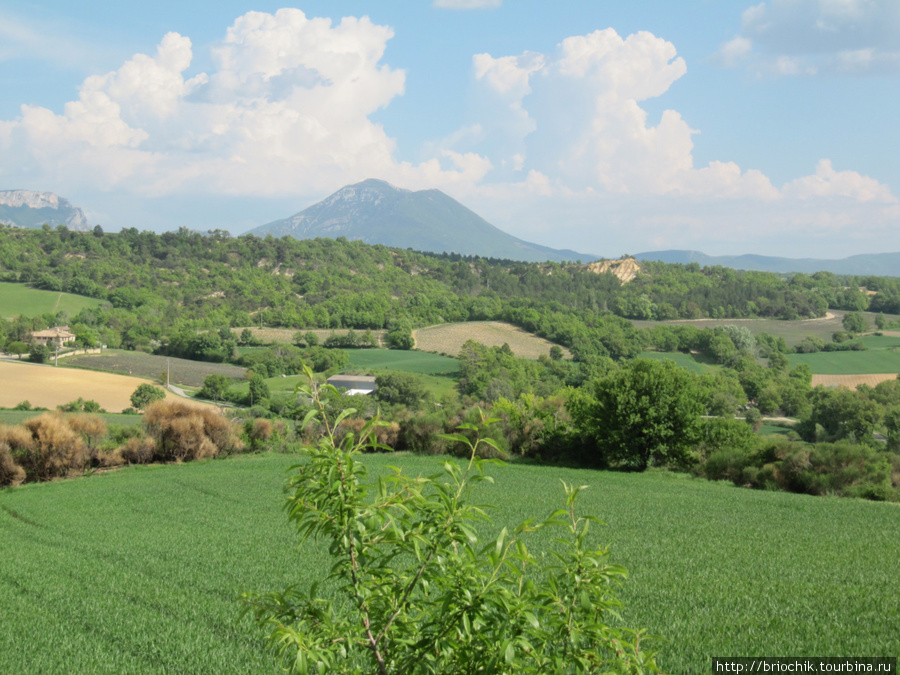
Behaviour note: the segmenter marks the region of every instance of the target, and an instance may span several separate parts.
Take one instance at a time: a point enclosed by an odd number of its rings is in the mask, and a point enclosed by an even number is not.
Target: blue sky
[[[534,0],[399,0],[391,2],[313,1],[292,5],[234,0],[142,3],[0,0],[0,189],[50,190],[72,201],[106,229],[227,229],[236,234],[301,210],[347,184],[374,176],[408,189],[440,188],[507,232],[536,243],[606,256],[674,248],[717,254],[758,254],[830,258],[900,249],[900,4],[895,0],[627,0],[550,2]]]

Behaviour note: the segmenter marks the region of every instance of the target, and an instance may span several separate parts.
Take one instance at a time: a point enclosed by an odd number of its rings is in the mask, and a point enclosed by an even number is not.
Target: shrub
[[[157,446],[155,440],[146,436],[138,438],[129,438],[123,446],[118,448],[121,458],[126,462],[130,464],[147,464],[153,462],[156,452]]]
[[[12,436],[7,434],[7,440],[18,463],[25,469],[28,480],[46,480],[67,475],[70,470],[82,470],[88,462],[89,453],[83,439],[70,426],[67,420],[61,415],[53,413],[46,413],[26,421],[22,426],[25,434],[19,433],[19,438],[10,443]]]
[[[140,410],[144,409],[151,403],[157,400],[161,400],[165,398],[166,394],[164,390],[158,387],[145,383],[141,383],[135,390],[130,397],[130,401],[134,409]]]
[[[446,440],[466,446],[468,459],[462,466],[448,460],[439,476],[412,478],[397,470],[388,477],[370,483],[357,456],[371,446],[369,437],[381,423],[373,418],[356,434],[348,432],[340,442],[334,434],[348,415],[347,410],[331,422],[315,390],[307,392],[317,404],[307,421],[317,417],[325,432],[316,444],[302,448],[308,460],[297,466],[288,483],[287,512],[301,539],[325,539],[335,562],[328,577],[329,593],[319,594],[318,582],[265,594],[244,593],[242,599],[286,669],[293,673],[330,672],[418,675],[453,673],[659,673],[641,633],[608,625],[620,604],[612,589],[628,575],[622,567],[609,563],[607,548],[588,546],[589,524],[597,519],[577,515],[575,504],[582,487],[564,486],[566,504],[538,525],[529,520],[511,531],[505,528],[484,543],[475,532],[492,524],[484,511],[468,502],[473,485],[488,480],[480,447],[496,445],[467,423],[461,430],[476,434],[475,442],[462,433],[448,436]],[[549,560],[531,554],[525,545],[528,533],[543,527],[558,527],[564,535]]]
[[[166,399],[149,404],[144,416],[144,422],[147,432],[156,442],[157,449],[156,456],[160,461],[187,461],[214,457],[220,454],[235,452],[243,449],[243,445],[239,438],[234,424],[216,411],[209,408],[196,406],[174,399]]]
[[[9,486],[13,486],[21,484],[26,479],[26,473],[24,469],[16,463],[13,457],[10,445],[4,441],[0,441],[0,487]]]

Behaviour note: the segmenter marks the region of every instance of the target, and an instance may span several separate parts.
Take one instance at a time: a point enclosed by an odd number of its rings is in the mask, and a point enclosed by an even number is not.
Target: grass
[[[22,283],[0,282],[0,318],[13,318],[17,316],[36,316],[47,313],[55,314],[61,310],[73,316],[86,308],[96,307],[105,302],[98,299],[66,293],[36,289]]]
[[[845,311],[831,311],[832,317],[819,319],[788,321],[773,319],[707,319],[693,320],[651,321],[635,320],[631,322],[637,327],[645,328],[661,325],[676,325],[680,324],[691,325],[701,329],[727,325],[735,325],[749,328],[753,334],[765,333],[784,338],[789,346],[794,346],[809,336],[815,336],[827,342],[831,341],[833,334],[844,330],[842,322]],[[870,328],[874,329],[876,313],[868,312],[861,312]],[[889,322],[897,321],[900,317],[893,315],[885,315]]]
[[[324,575],[329,565],[325,546],[311,541],[299,549],[282,511],[284,471],[297,459],[282,455],[256,455],[206,463],[133,468],[88,478],[0,491],[0,592],[5,602],[0,618],[0,672],[268,673],[274,670],[260,635],[248,619],[240,621],[235,597],[244,590],[266,591]],[[591,486],[580,500],[583,511],[601,516],[608,524],[591,532],[611,547],[612,561],[626,566],[632,576],[619,593],[625,604],[624,623],[664,636],[661,661],[668,673],[709,673],[710,656],[900,655],[900,580],[895,563],[900,557],[900,513],[896,505],[746,490],[669,473],[624,474],[520,465],[491,468],[498,483],[479,485],[477,500],[492,504],[497,528],[547,513],[561,504],[559,480]],[[376,472],[396,463],[412,474],[437,471],[441,459],[399,455],[368,456],[365,463]],[[546,550],[555,533],[538,532],[529,547]]]
[[[415,374],[433,399],[440,400],[455,394],[455,388],[458,381],[459,365],[457,359],[437,354],[415,350],[408,351],[402,350],[366,349],[364,350],[349,350],[351,370],[364,371],[377,375],[383,373],[398,372]]]
[[[27,420],[38,416],[48,411],[34,411],[0,410],[0,424],[9,425],[17,425]],[[143,419],[141,415],[126,415],[114,413],[94,413],[100,417],[109,425],[116,425],[124,427],[130,427],[140,425]]]
[[[355,369],[376,371],[381,370],[398,371],[418,374],[439,375],[455,377],[459,371],[459,364],[457,359],[432,353],[414,350],[358,349],[348,351],[351,367]]]
[[[168,367],[170,380],[173,384],[191,387],[202,387],[204,378],[212,374],[222,374],[235,379],[243,379],[247,369],[233,365],[202,362],[170,357],[152,355],[141,352],[122,350],[107,350],[100,354],[93,354],[68,357],[64,365],[69,367],[132,375],[158,381],[165,376]]]
[[[660,352],[648,351],[640,354],[640,357],[653,360],[671,360],[683,368],[697,374],[707,374],[716,372],[721,369],[721,366],[713,363],[711,358],[696,354],[688,354],[680,352]]]
[[[826,374],[841,375],[895,373],[900,372],[900,338],[888,336],[876,336],[872,335],[860,339],[869,348],[865,351],[820,352],[812,354],[792,354],[788,356],[792,366],[803,363],[809,366],[813,374]]]

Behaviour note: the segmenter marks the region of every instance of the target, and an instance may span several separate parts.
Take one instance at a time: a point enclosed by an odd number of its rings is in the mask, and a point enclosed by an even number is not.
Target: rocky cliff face
[[[625,259],[599,261],[586,265],[585,268],[595,273],[600,274],[610,272],[620,279],[623,284],[631,281],[643,272],[638,261],[633,258],[623,258]]]
[[[47,223],[53,227],[64,224],[68,229],[83,231],[89,229],[88,222],[83,211],[66,200],[51,192],[40,192],[25,190],[0,190],[0,223],[15,226],[36,229]]]

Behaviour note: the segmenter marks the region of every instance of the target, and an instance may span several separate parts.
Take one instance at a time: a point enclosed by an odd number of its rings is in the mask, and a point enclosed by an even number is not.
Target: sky
[[[0,0],[0,188],[54,192],[84,209],[89,221],[113,232],[126,226],[154,231],[224,229],[236,234],[301,211],[348,184],[375,177],[409,190],[439,188],[509,234],[540,244],[606,257],[670,249],[691,249],[714,255],[762,254],[797,258],[832,258],[900,250],[900,6],[898,0],[683,0],[394,0],[388,1],[312,0],[289,6],[266,1],[208,0],[125,3],[108,0]]]

